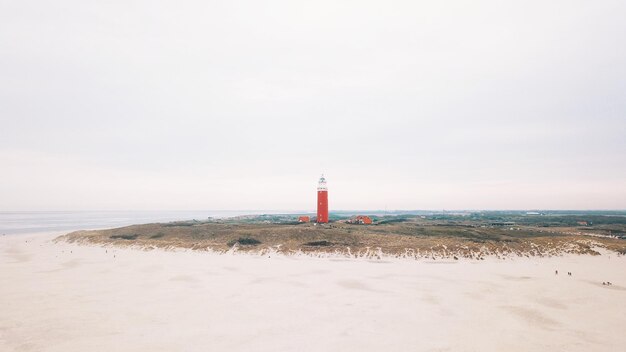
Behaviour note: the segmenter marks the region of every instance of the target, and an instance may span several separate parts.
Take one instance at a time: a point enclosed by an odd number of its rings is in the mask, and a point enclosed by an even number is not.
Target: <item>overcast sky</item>
[[[18,1],[0,0],[0,210],[169,210],[214,209],[314,210],[317,180],[322,172],[328,179],[331,209],[626,209],[626,1],[500,1],[234,1]]]

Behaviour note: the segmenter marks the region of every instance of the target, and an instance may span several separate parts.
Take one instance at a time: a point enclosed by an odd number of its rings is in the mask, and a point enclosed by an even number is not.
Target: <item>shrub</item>
[[[131,240],[135,240],[140,235],[136,234],[127,234],[125,235],[113,235],[109,237],[112,239],[118,239]]]
[[[304,245],[309,246],[330,246],[334,243],[324,240],[320,240],[322,241],[314,241],[305,243]]]
[[[245,237],[240,237],[239,239],[235,240],[229,242],[228,245],[232,247],[233,246],[236,244],[243,245],[256,245],[261,244],[261,241],[258,240],[253,238]]]
[[[198,222],[194,220],[195,221],[184,221],[172,222],[163,224],[164,227],[178,227],[193,226]]]

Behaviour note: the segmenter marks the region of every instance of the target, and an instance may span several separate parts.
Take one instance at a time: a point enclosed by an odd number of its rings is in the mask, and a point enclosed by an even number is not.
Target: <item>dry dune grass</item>
[[[569,253],[598,255],[597,248],[604,248],[626,255],[626,240],[572,234],[566,230],[552,229],[549,233],[540,228],[529,227],[512,229],[448,224],[422,224],[414,222],[398,223],[369,226],[336,223],[320,226],[312,224],[243,224],[204,222],[136,225],[108,230],[80,231],[65,235],[61,239],[71,242],[81,242],[150,248],[182,249],[228,251],[235,247],[240,251],[277,251],[283,253],[334,253],[352,256],[379,256],[383,253],[396,256],[446,258],[469,258],[480,259],[488,255],[500,257],[511,256],[550,256]]]

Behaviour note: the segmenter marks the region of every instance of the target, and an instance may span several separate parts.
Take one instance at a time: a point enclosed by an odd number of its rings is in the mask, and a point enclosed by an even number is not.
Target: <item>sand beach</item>
[[[314,258],[303,256],[236,254],[219,254],[197,251],[146,250],[53,242],[59,234],[0,236],[0,351],[285,351],[289,350],[314,351],[623,351],[626,341],[623,331],[626,321],[626,257],[608,253],[599,256],[573,255],[545,258],[466,260],[437,260]]]

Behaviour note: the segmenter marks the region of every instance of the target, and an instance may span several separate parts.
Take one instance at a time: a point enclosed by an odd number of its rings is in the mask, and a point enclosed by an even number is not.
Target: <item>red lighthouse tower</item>
[[[326,185],[326,181],[323,175],[319,179],[317,190],[317,223],[328,223],[328,190]]]

